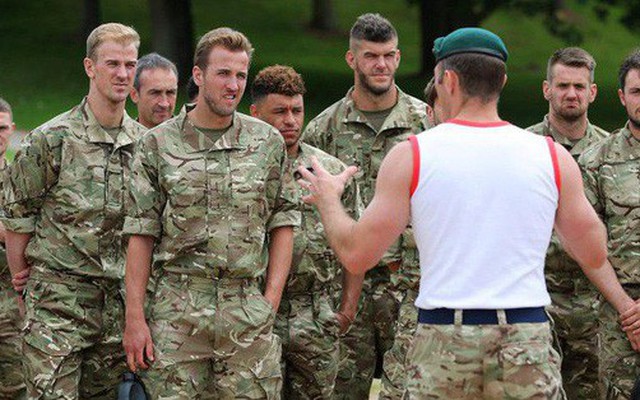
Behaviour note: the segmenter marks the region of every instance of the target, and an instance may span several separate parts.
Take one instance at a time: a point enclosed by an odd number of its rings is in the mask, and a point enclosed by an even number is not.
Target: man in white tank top
[[[360,272],[372,267],[403,230],[411,217],[420,254],[421,276],[420,291],[416,304],[419,308],[419,325],[408,354],[407,387],[405,398],[496,399],[563,398],[558,355],[552,347],[550,328],[544,308],[550,301],[545,285],[543,272],[545,252],[554,226],[564,247],[578,262],[585,273],[619,313],[634,308],[634,303],[619,284],[610,265],[606,264],[606,238],[605,229],[584,195],[580,171],[570,154],[561,146],[502,121],[497,112],[498,98],[506,80],[507,51],[500,37],[480,28],[463,28],[437,40],[434,45],[436,88],[446,122],[393,148],[382,163],[373,199],[358,222],[349,218],[339,201],[344,183],[356,169],[352,167],[338,176],[331,176],[316,161],[313,173],[299,169],[305,180],[300,183],[310,191],[304,200],[318,207],[331,245],[349,271]]]

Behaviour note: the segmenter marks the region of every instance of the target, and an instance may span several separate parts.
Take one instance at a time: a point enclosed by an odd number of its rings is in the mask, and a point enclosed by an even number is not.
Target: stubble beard
[[[226,117],[231,115],[235,112],[235,108],[234,106],[232,110],[222,108],[217,105],[210,95],[206,94],[204,96],[205,103],[209,109],[211,113],[215,114],[221,117]]]
[[[389,84],[384,87],[377,87],[369,83],[369,77],[365,75],[362,71],[358,71],[359,81],[362,88],[366,91],[375,96],[381,96],[389,92],[393,85],[393,78],[389,83]]]

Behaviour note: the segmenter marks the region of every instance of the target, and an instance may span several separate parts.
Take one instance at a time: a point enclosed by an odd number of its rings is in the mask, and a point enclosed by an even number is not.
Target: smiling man
[[[563,384],[569,399],[599,398],[598,371],[597,311],[599,303],[595,289],[581,271],[577,263],[562,249],[558,238],[554,234],[547,253],[545,271],[547,285],[553,302],[548,309],[554,320],[554,328],[563,357],[562,366]],[[555,142],[564,146],[576,159],[590,146],[608,136],[608,132],[590,123],[587,117],[588,106],[595,100],[597,89],[594,79],[595,61],[591,55],[583,49],[575,47],[568,47],[556,51],[548,60],[547,77],[543,84],[543,95],[549,103],[549,112],[544,118],[542,122],[526,129],[538,134],[552,137]]]
[[[123,301],[120,290],[124,268],[124,249],[121,235],[134,145],[145,129],[126,114],[125,103],[132,86],[138,54],[139,36],[132,28],[115,23],[98,26],[88,37],[84,70],[89,79],[89,94],[79,105],[30,132],[5,176],[2,202],[9,266],[13,276],[30,269],[25,295],[27,315],[23,364],[29,398],[114,398],[116,385],[126,368],[121,348]]]
[[[383,158],[394,145],[405,140],[409,135],[421,132],[428,128],[425,103],[402,92],[395,84],[395,74],[400,62],[397,32],[390,22],[379,14],[364,14],[357,19],[350,32],[349,48],[345,56],[348,66],[353,70],[354,85],[343,98],[329,107],[308,124],[302,140],[336,157],[348,165],[357,165],[360,171],[355,176],[365,206],[372,199],[378,172]],[[368,272],[365,278],[361,307],[351,328],[341,340],[341,365],[336,386],[336,395],[340,398],[366,398],[375,372],[381,372],[384,353],[392,346],[399,302],[406,294],[408,288],[417,288],[419,277],[417,252],[411,232],[407,230],[396,244],[372,271]]]
[[[156,360],[148,373],[148,386],[154,398],[279,398],[282,382],[279,363],[282,348],[272,328],[290,267],[293,243],[293,227],[299,224],[299,212],[295,209],[297,200],[288,197],[294,190],[284,190],[287,161],[284,141],[277,129],[257,119],[235,111],[245,91],[253,46],[243,34],[229,28],[219,28],[206,33],[200,40],[195,51],[193,77],[199,88],[196,105],[188,104],[178,116],[149,131],[139,143],[140,149],[135,158],[130,211],[123,230],[130,235],[126,268],[126,326],[124,344],[130,369],[147,368],[149,360]],[[151,318],[147,324],[143,304],[152,261],[157,284],[151,301]]]
[[[176,66],[169,60],[156,53],[151,53],[144,56],[139,59],[131,93],[131,99],[137,105],[138,113],[138,122],[148,128],[152,128],[169,119],[172,117],[176,104],[178,85],[178,75]]]

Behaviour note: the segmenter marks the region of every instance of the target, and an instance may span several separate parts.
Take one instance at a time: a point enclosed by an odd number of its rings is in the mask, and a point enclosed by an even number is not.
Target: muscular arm
[[[269,252],[269,257],[267,271],[267,279],[264,295],[274,308],[274,312],[278,310],[282,295],[288,276],[291,265],[293,246],[293,228],[290,226],[275,227],[270,233]]]
[[[153,345],[149,329],[145,319],[144,310],[145,295],[149,277],[154,241],[153,236],[133,235],[129,239],[125,271],[126,300],[125,325],[125,330],[123,338],[123,344],[127,357],[128,366],[132,371],[136,371],[137,367],[147,368],[145,357],[153,362]]]
[[[387,249],[399,236],[408,224],[410,212],[410,187],[412,176],[412,154],[409,142],[404,142],[394,147],[384,159],[378,175],[374,197],[359,221],[355,221],[347,214],[340,201],[340,197],[346,180],[357,171],[351,167],[341,174],[334,177],[327,173],[318,162],[314,162],[315,175],[303,169],[298,170],[310,184],[308,188],[311,193],[303,199],[317,206],[322,218],[323,225],[331,246],[345,267],[353,273],[360,274],[376,265]]]
[[[555,228],[563,247],[578,263],[587,277],[598,289],[612,306],[621,313],[633,305],[633,301],[626,293],[620,284],[612,267],[606,258],[607,254],[606,242],[607,238],[605,228],[585,196],[582,178],[579,168],[571,156],[562,146],[555,144],[562,176],[562,189],[555,224]]]

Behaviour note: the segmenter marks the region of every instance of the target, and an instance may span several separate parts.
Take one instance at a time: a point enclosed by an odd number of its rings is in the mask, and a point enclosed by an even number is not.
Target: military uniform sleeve
[[[359,187],[355,179],[351,178],[347,184],[343,193],[341,200],[343,205],[350,216],[355,219],[359,219],[362,214],[364,210],[364,205],[360,196]]]
[[[600,153],[600,146],[595,146],[590,148],[579,157],[578,163],[582,172],[585,194],[588,200],[602,220],[604,221],[605,207],[602,201],[599,178],[600,174],[600,163],[598,162]]]
[[[7,230],[19,233],[34,233],[37,220],[46,194],[57,181],[58,177],[61,153],[61,141],[56,140],[56,132],[46,132],[35,130],[25,138],[21,149],[18,153],[13,163],[2,171],[2,215],[1,221]]]
[[[158,177],[158,157],[157,144],[152,137],[145,136],[139,142],[134,156],[130,183],[128,212],[123,229],[123,234],[130,235],[147,235],[160,239],[162,231],[161,218],[166,198],[160,187]]]
[[[291,172],[287,165],[286,149],[283,140],[281,145],[275,146],[269,155],[267,160],[270,170],[267,185],[267,195],[272,205],[272,211],[267,223],[267,232],[279,227],[286,226],[299,226],[301,222],[301,215],[297,205],[299,201],[296,188],[292,185],[296,185]]]
[[[302,140],[306,143],[312,146],[326,151],[326,143],[324,139],[325,137],[319,129],[319,125],[317,119],[314,119],[308,124],[303,133]]]

